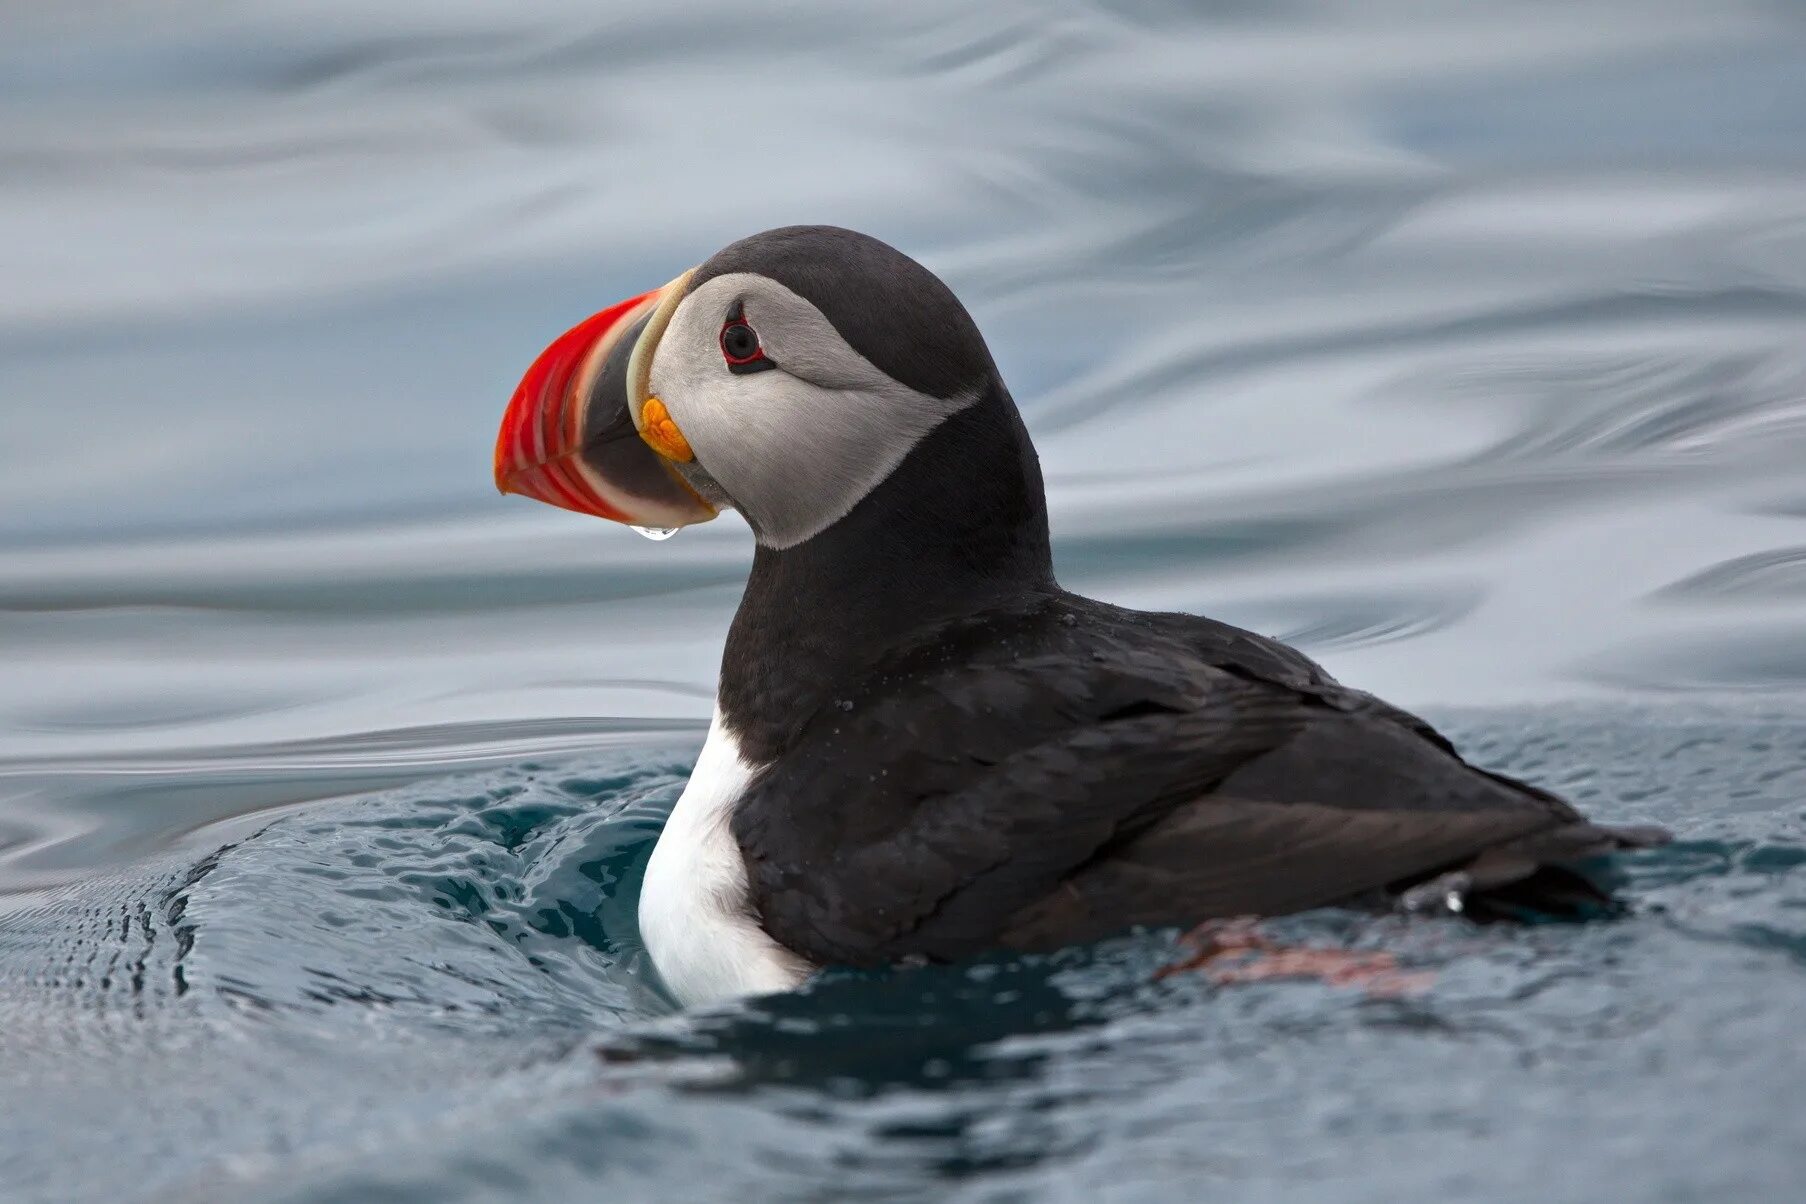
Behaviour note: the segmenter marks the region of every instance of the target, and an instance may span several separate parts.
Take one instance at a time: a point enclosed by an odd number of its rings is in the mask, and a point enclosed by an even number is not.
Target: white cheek
[[[918,393],[881,372],[842,339],[819,310],[774,282],[758,276],[723,276],[707,282],[681,304],[655,353],[649,382],[696,453],[697,464],[722,487],[767,545],[780,548],[800,543],[840,518],[889,475],[929,430],[976,399],[976,395],[945,400]],[[728,369],[717,342],[722,317],[736,297],[744,297],[747,311],[777,369],[737,375]]]

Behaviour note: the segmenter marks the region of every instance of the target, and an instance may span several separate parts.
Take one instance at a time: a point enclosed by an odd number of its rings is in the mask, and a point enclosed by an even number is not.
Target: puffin
[[[791,990],[822,968],[952,962],[995,951],[1045,951],[1135,930],[1195,926],[1339,905],[1456,912],[1473,919],[1581,918],[1614,901],[1595,871],[1604,854],[1661,843],[1661,829],[1593,824],[1555,794],[1471,764],[1426,721],[1340,682],[1292,646],[1203,616],[1136,611],[1064,590],[1055,578],[1042,474],[1028,430],[973,319],[948,286],[917,261],[872,236],[833,226],[789,226],[741,238],[663,286],[597,312],[556,339],[533,361],[504,411],[493,463],[499,489],[660,535],[736,510],[756,541],[743,597],[726,633],[712,721],[695,766],[647,861],[637,915],[644,945],[663,985],[685,1007]]]

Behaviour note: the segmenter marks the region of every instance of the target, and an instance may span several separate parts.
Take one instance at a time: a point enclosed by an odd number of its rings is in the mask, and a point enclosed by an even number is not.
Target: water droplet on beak
[[[674,536],[679,528],[674,527],[669,528],[646,527],[634,525],[631,529],[647,539],[655,541],[664,541]]]

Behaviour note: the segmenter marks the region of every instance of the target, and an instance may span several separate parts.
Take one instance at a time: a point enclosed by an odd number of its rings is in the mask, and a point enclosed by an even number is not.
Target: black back
[[[1004,601],[980,612],[923,626],[829,686],[834,700],[793,720],[782,756],[755,776],[731,818],[761,924],[782,945],[816,962],[874,965],[910,955],[949,960],[993,947],[1046,948],[1097,938],[1136,925],[1190,925],[1211,917],[1282,913],[1406,886],[1463,866],[1478,886],[1523,891],[1548,866],[1648,842],[1651,833],[1598,828],[1550,794],[1469,766],[1422,721],[1330,679],[1296,651],[1209,619],[1128,611],[1055,590]],[[1583,883],[1571,897],[1600,901]]]

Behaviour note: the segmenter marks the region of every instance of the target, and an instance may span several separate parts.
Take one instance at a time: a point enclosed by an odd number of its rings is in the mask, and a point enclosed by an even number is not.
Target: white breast
[[[638,910],[642,938],[666,987],[686,1006],[791,989],[802,982],[814,968],[770,939],[750,912],[745,862],[728,826],[733,810],[756,768],[743,760],[717,709],[699,759],[655,847],[647,867]]]

